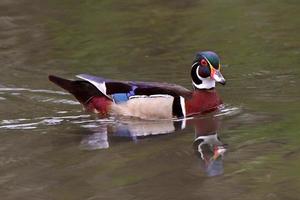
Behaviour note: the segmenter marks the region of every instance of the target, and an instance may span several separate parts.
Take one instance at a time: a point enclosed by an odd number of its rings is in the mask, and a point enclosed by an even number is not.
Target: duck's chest
[[[192,98],[188,99],[186,99],[185,104],[186,114],[187,116],[195,114],[201,114],[213,111],[217,109],[219,105],[223,104],[222,103],[221,99],[220,99],[215,90],[209,91],[204,90],[194,91]]]

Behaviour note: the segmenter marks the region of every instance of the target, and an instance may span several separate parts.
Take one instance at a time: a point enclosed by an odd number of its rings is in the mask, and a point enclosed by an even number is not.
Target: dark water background
[[[154,0],[112,1],[82,0],[78,1],[64,0],[27,1],[23,0],[0,0],[0,199],[123,199],[255,199],[300,199],[300,92],[299,88],[300,68],[300,2],[295,0],[239,1]],[[200,50],[214,50],[221,56],[224,75],[228,83],[225,87],[217,86],[226,105],[223,112],[207,118],[219,121],[220,127],[217,132],[227,151],[218,164],[221,173],[216,176],[210,176],[205,165],[193,147],[196,136],[192,125],[182,130],[172,131],[172,122],[147,122],[132,120],[98,119],[83,112],[72,96],[65,93],[47,80],[48,73],[71,78],[80,73],[89,73],[116,79],[172,82],[191,88],[189,72],[194,54]],[[121,137],[115,134],[119,128],[128,129],[136,134],[145,135],[159,131],[169,133],[154,137]],[[103,132],[108,133],[108,143],[103,142],[106,149],[100,149],[98,143],[106,140]],[[152,132],[144,127],[150,127]]]

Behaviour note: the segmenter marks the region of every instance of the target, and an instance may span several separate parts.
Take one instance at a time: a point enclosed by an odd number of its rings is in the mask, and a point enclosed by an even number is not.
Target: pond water
[[[132,1],[58,0],[31,1],[19,0],[1,0],[0,5],[0,189],[1,199],[123,199],[252,199],[299,199],[300,177],[300,92],[299,88],[300,68],[300,42],[299,38],[300,24],[300,2],[295,0],[283,1],[276,0],[264,1],[224,1],[220,0],[204,1],[189,0],[159,1],[136,0]],[[80,73],[88,73],[115,79],[173,82],[191,89],[190,66],[196,52],[202,50],[213,50],[219,54],[223,65],[222,72],[228,82],[226,86],[216,86],[226,106],[219,112],[185,121],[144,121],[136,119],[98,118],[85,112],[73,97],[48,81],[47,76],[51,74],[71,78]]]

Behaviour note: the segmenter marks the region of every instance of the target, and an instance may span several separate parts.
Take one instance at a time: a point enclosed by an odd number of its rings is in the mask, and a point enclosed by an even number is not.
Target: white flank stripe
[[[185,100],[181,95],[180,98],[180,103],[183,115],[184,119],[186,117],[186,113],[185,104]]]

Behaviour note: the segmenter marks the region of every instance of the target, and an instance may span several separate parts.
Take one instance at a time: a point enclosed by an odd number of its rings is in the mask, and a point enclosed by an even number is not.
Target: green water
[[[1,199],[123,199],[252,199],[299,199],[300,177],[300,96],[299,85],[300,42],[299,38],[300,24],[300,2],[295,0],[283,1],[276,0],[260,1],[196,1],[192,0],[158,1],[107,1],[85,0],[78,1],[62,0],[28,1],[5,0],[0,2],[0,189]],[[195,149],[195,125],[188,122],[184,130],[174,130],[172,122],[149,122],[108,119],[99,119],[84,112],[72,96],[65,93],[46,79],[49,73],[71,78],[80,73],[88,73],[116,79],[129,80],[163,81],[176,83],[191,89],[190,66],[196,52],[201,50],[213,50],[219,54],[223,65],[222,72],[228,82],[225,87],[218,85],[218,90],[225,104],[225,109],[217,117],[209,116],[205,119],[218,121],[217,135],[227,150],[224,155],[218,158],[220,170],[218,176],[210,176],[203,161]],[[116,133],[119,128],[137,133],[152,137],[122,137]],[[152,136],[157,133],[165,133],[158,136]]]

